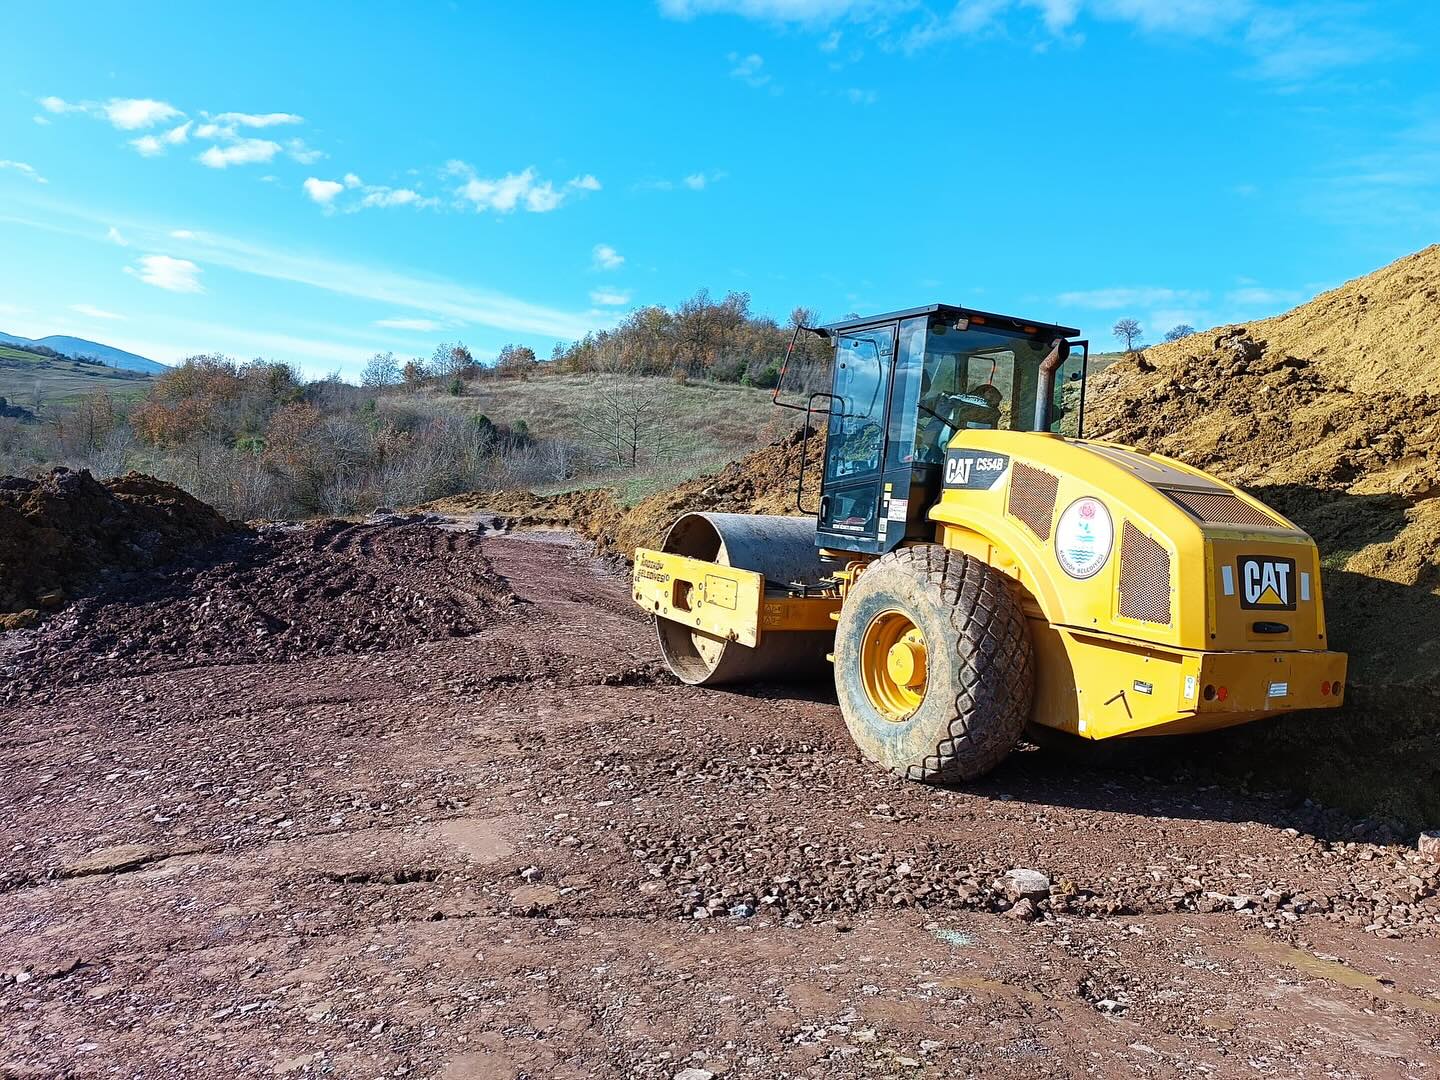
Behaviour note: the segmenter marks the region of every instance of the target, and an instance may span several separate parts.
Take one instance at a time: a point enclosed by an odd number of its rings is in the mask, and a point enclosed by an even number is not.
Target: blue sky
[[[832,317],[944,301],[1077,325],[1107,349],[1117,317],[1136,316],[1152,340],[1179,321],[1200,327],[1265,316],[1440,238],[1440,4],[1281,3],[1246,0],[662,0],[656,3],[467,5],[418,1],[404,4],[7,4],[0,8],[0,253],[0,329],[28,336],[70,332],[171,362],[200,350],[290,360],[311,374],[356,371],[373,350],[426,356],[440,340],[464,340],[482,357],[513,341],[548,350],[643,303],[673,304],[699,287],[750,292],[754,309],[782,317],[798,304]]]

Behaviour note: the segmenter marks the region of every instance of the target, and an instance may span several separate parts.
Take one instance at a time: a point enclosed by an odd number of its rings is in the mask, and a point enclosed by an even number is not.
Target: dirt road
[[[656,1077],[1431,1076],[1440,1061],[1440,869],[1406,849],[1357,841],[1365,830],[1321,811],[1161,776],[1096,771],[1032,749],[972,790],[939,790],[892,781],[855,755],[827,688],[695,691],[661,675],[649,627],[628,604],[623,580],[602,573],[565,533],[487,535],[397,523],[267,531],[169,575],[145,574],[37,629],[0,635],[0,1076]],[[1012,869],[1034,869],[1051,881],[1021,898],[999,880]]]

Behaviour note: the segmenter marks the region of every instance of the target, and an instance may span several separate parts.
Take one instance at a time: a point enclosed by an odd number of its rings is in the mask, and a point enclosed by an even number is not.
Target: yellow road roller
[[[634,558],[633,597],[654,619],[662,655],[679,680],[705,686],[802,677],[830,665],[847,728],[866,757],[908,779],[950,782],[977,778],[1005,759],[1031,724],[1091,739],[1207,731],[1293,710],[1334,708],[1343,702],[1347,657],[1327,648],[1318,548],[1307,534],[1251,496],[1177,460],[1082,436],[1089,345],[1071,328],[939,304],[795,331],[817,334],[834,347],[831,387],[793,402],[777,387],[776,404],[804,411],[806,430],[824,425],[824,449],[811,477],[803,459],[797,481],[797,517],[691,512],[673,523],[659,550],[638,549]]]

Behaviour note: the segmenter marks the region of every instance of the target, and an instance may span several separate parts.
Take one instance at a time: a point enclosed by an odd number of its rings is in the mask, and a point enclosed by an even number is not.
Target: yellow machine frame
[[[964,430],[951,439],[950,450],[974,451],[1006,458],[1005,479],[988,488],[946,487],[929,512],[936,542],[986,562],[1018,583],[1036,654],[1037,686],[1032,721],[1088,738],[1198,732],[1237,724],[1269,714],[1338,706],[1343,699],[1347,657],[1327,649],[1318,551],[1309,536],[1255,499],[1181,462],[1109,443],[1006,430]],[[794,593],[756,572],[642,548],[635,555],[634,598],[650,612],[722,640],[758,649],[766,634],[833,629],[845,593],[870,558],[842,553],[849,562],[829,594]],[[1102,561],[1083,578],[1064,570],[1057,533],[1068,508],[1087,502],[1108,517],[1111,539]],[[1261,597],[1280,610],[1244,606],[1240,577],[1265,564],[1282,568],[1276,581],[1288,594]],[[1131,548],[1149,553],[1148,610],[1127,606],[1121,589],[1136,564]],[[1039,485],[1048,495],[1039,509],[1015,492],[1021,481]]]

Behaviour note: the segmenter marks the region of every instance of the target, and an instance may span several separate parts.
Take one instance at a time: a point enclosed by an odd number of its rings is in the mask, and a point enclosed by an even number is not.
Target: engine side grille
[[[1119,584],[1119,611],[1122,616],[1162,625],[1171,625],[1171,562],[1169,553],[1163,544],[1143,532],[1128,520],[1121,527],[1121,566]]]
[[[1058,487],[1058,476],[1017,461],[1013,466],[1007,505],[1007,512],[1028,526],[1042,542],[1050,539]]]
[[[1281,523],[1232,494],[1220,492],[1199,492],[1182,490],[1162,489],[1167,496],[1203,523],[1269,527],[1280,527]]]

